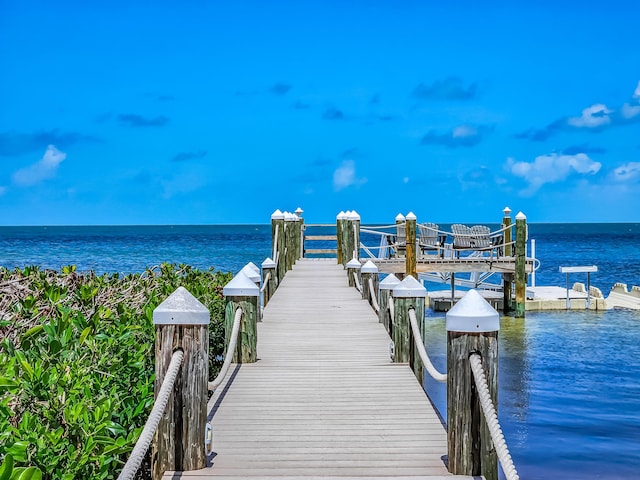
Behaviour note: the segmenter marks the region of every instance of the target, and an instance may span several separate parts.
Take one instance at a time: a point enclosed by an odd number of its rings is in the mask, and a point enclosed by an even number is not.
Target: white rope
[[[260,290],[261,293],[263,293],[267,286],[270,279],[271,273],[272,272],[268,272],[267,275],[263,281],[263,284]]]
[[[354,282],[356,289],[360,292],[362,292],[362,288],[360,284],[357,272],[354,269],[353,274]]]
[[[382,233],[386,234],[386,232],[379,232],[379,230],[388,229],[395,229],[397,225],[398,224],[394,224],[378,226],[376,225],[371,225],[361,226],[361,230],[366,229],[368,234],[369,233]]]
[[[276,224],[275,234],[274,237],[273,252],[273,256],[274,260],[277,256],[278,250],[278,238],[279,228],[279,224]],[[276,263],[277,265],[277,261],[276,259]]]
[[[117,480],[132,480],[137,472],[148,449],[163,414],[165,410],[170,396],[172,392],[177,375],[183,360],[184,354],[183,350],[176,350],[173,354],[158,395],[155,400],[153,408],[136,444],[133,449],[129,458],[119,476]]]
[[[415,344],[422,362],[429,374],[437,381],[444,383],[447,381],[447,374],[444,374],[437,371],[430,360],[426,351],[418,326],[415,311],[412,307],[409,311],[409,318]]]
[[[393,297],[390,296],[389,299],[388,308],[390,316],[390,322],[393,323],[395,311],[394,313],[394,301]]]
[[[489,392],[486,376],[482,364],[482,360],[479,354],[473,353],[469,358],[471,367],[478,392],[480,404],[484,414],[485,419],[490,431],[491,438],[504,473],[507,480],[518,480],[519,476],[514,465],[507,446],[497,417],[497,413]]]
[[[374,292],[373,280],[369,277],[368,282],[369,290],[371,302],[373,308],[376,313],[380,313],[380,308],[377,300],[377,296],[375,290]]]
[[[242,308],[237,308],[235,312],[234,322],[233,324],[231,336],[223,364],[219,373],[215,379],[208,383],[208,390],[212,391],[220,385],[225,378],[233,357],[233,353],[236,349],[237,340],[239,331],[240,323],[243,313]]]

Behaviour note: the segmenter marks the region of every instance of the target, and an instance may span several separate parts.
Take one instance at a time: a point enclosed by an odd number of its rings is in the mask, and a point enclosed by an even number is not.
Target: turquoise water
[[[528,313],[525,320],[502,318],[500,336],[499,417],[516,466],[522,479],[574,478],[587,479],[640,478],[640,312],[617,310],[606,312],[570,312]],[[201,268],[213,268],[235,272],[250,260],[259,265],[271,252],[271,230],[269,225],[236,225],[228,226],[8,227],[0,227],[0,265],[11,268],[34,264],[46,268],[60,269],[63,265],[76,264],[81,271],[92,269],[98,272],[138,272],[162,262],[185,263]],[[606,295],[613,284],[619,281],[640,287],[640,224],[531,224],[529,228],[530,238],[536,239],[537,257],[542,260],[537,276],[537,285],[564,285],[565,277],[557,271],[560,265],[598,265],[599,271],[590,278]],[[425,340],[428,350],[438,368],[445,370],[445,345],[444,316],[428,311]],[[442,385],[428,380],[426,389],[441,413],[446,414],[446,396]],[[363,234],[364,243],[375,246],[378,240]],[[586,281],[586,275],[575,274],[571,281]]]

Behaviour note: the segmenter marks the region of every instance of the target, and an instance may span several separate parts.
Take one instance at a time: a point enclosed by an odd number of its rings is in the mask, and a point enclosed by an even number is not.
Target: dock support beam
[[[516,299],[515,318],[525,318],[526,283],[527,281],[525,266],[526,260],[526,249],[527,233],[526,216],[520,211],[516,216],[516,218],[515,265]]]
[[[502,227],[505,228],[503,238],[504,250],[503,254],[507,257],[511,257],[513,253],[513,249],[511,244],[512,240],[511,216],[511,209],[508,207],[504,207],[503,214]],[[502,274],[503,288],[503,313],[509,313],[511,309],[512,295],[512,288],[513,276],[509,273]]]
[[[406,258],[405,272],[408,277],[410,275],[417,279],[416,264],[417,266],[417,252],[416,229],[417,219],[413,212],[409,212],[405,218],[406,249]]]
[[[233,352],[226,351],[225,355],[233,355],[232,363],[254,363],[257,359],[257,324],[259,316],[259,301],[260,289],[245,275],[241,272],[234,277],[231,281],[224,286],[223,291],[226,303],[225,308],[225,345],[229,346],[234,321],[237,308],[241,308],[243,313],[240,322],[240,326],[236,348]]]
[[[153,443],[152,452],[152,475],[154,480],[161,479],[165,471],[183,471],[198,470],[206,467],[206,457],[204,440],[207,420],[208,382],[208,350],[209,346],[208,327],[210,315],[206,307],[201,303],[183,287],[180,287],[154,310],[153,317],[156,332],[155,355],[155,375],[154,390],[157,397],[174,351],[181,348],[184,353],[183,362],[175,382],[173,392],[161,418]]]
[[[415,347],[415,343],[410,324],[409,317],[409,310],[414,308],[420,332],[422,332],[424,323],[426,290],[413,276],[407,276],[404,280],[397,285],[393,290],[394,311],[393,328],[394,356],[394,363],[409,363],[420,384],[423,385],[424,381],[423,366],[418,353]]]
[[[389,307],[389,303],[394,300],[391,297],[391,291],[401,282],[394,274],[390,274],[379,283],[379,300],[380,311],[378,312],[379,322],[383,324],[389,336],[393,339],[393,329],[392,331],[393,320]]]
[[[448,464],[449,472],[455,475],[483,476],[488,480],[498,480],[498,461],[487,424],[483,416],[469,360],[470,354],[475,353],[480,354],[487,381],[492,402],[497,406],[498,348],[499,315],[477,291],[471,289],[446,315],[447,345],[447,380]]]
[[[285,268],[285,260],[284,256],[285,244],[284,219],[284,214],[278,209],[271,214],[272,230],[272,257],[276,265],[276,283],[279,285],[286,271]]]

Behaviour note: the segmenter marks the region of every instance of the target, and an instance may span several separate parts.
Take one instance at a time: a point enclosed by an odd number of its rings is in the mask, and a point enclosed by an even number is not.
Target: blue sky
[[[302,207],[309,222],[332,221],[340,210],[358,210],[364,223],[391,222],[398,212],[414,211],[421,222],[497,222],[505,205],[525,213],[531,222],[640,221],[640,36],[637,32],[640,2],[560,2],[310,1],[158,1],[96,2],[0,0],[0,223],[6,225],[267,223],[272,210]]]

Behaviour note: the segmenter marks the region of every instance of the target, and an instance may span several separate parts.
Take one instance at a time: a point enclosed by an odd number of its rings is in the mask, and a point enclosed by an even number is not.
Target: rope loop
[[[414,340],[415,345],[418,351],[421,360],[427,371],[434,380],[444,383],[447,381],[447,374],[440,373],[433,365],[426,351],[419,329],[414,308],[409,308],[409,318]]]
[[[227,373],[233,357],[233,353],[236,349],[237,342],[240,324],[240,321],[243,315],[242,308],[238,307],[235,312],[235,316],[230,339],[223,364],[219,373],[215,379],[208,383],[208,390],[213,391],[222,383]]]

